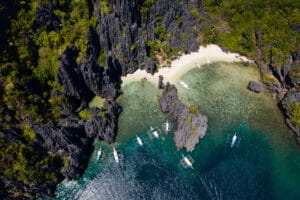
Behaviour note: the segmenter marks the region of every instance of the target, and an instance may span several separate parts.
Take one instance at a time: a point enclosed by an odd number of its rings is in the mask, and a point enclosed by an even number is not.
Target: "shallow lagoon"
[[[76,181],[64,182],[59,186],[56,199],[174,199],[300,199],[300,192],[299,188],[300,180],[300,147],[296,145],[293,135],[285,126],[281,114],[268,91],[258,94],[248,91],[247,86],[249,80],[259,81],[259,75],[256,69],[251,67],[246,68],[239,64],[214,63],[199,69],[195,69],[183,75],[181,80],[188,84],[190,89],[183,88],[180,84],[176,84],[180,98],[186,103],[199,105],[201,111],[209,116],[209,126],[207,134],[200,142],[191,156],[195,159],[194,170],[185,169],[178,163],[181,157],[175,146],[171,135],[159,140],[151,140],[145,132],[150,124],[160,126],[168,117],[160,111],[157,99],[160,94],[154,85],[146,81],[133,82],[122,87],[124,93],[118,100],[124,110],[119,119],[119,130],[116,146],[124,158],[119,166],[115,164],[112,157],[112,147],[101,142],[95,140],[95,151],[90,160],[89,166],[84,176]],[[226,142],[227,135],[236,130],[241,138],[240,147],[231,149]],[[103,147],[105,154],[103,160],[97,163],[95,159],[97,150],[99,146]],[[138,147],[135,140],[136,132],[140,135],[146,144],[143,148]]]

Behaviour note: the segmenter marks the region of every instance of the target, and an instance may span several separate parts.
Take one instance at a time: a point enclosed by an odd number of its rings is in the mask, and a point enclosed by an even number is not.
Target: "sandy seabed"
[[[184,54],[176,59],[172,61],[171,66],[167,67],[159,68],[158,72],[153,75],[145,71],[147,70],[142,70],[138,69],[135,73],[122,77],[122,84],[124,85],[134,81],[138,81],[142,79],[146,79],[151,82],[157,85],[159,80],[159,76],[162,75],[164,78],[164,82],[169,82],[174,85],[178,81],[183,74],[194,68],[201,68],[201,66],[205,64],[209,64],[212,62],[246,62],[244,61],[253,62],[246,57],[240,55],[237,53],[225,52],[218,46],[214,44],[210,44],[205,47],[200,46],[198,51],[188,54]]]

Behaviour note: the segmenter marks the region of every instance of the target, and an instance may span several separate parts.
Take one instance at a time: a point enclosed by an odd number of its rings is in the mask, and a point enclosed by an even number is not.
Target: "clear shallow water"
[[[200,141],[195,150],[191,155],[194,159],[194,170],[183,169],[179,162],[181,153],[176,150],[171,134],[163,140],[151,140],[145,132],[150,124],[161,125],[167,117],[160,112],[157,100],[159,93],[153,85],[145,81],[128,84],[123,88],[124,94],[118,99],[124,109],[119,121],[119,131],[117,139],[117,148],[124,158],[120,165],[116,165],[112,158],[112,147],[95,140],[95,151],[90,160],[89,166],[83,178],[76,181],[61,183],[58,189],[56,199],[101,199],[105,200],[116,199],[207,199],[300,199],[300,192],[299,188],[300,180],[300,148],[296,145],[292,134],[284,125],[283,120],[275,104],[268,93],[257,94],[250,92],[246,88],[249,80],[259,80],[259,76],[256,70],[252,68],[246,68],[238,65],[221,63],[211,65],[200,70],[192,70],[183,76],[182,80],[188,84],[190,89],[185,89],[177,83],[178,93],[184,102],[200,105],[201,111],[209,116],[209,125],[207,134],[204,139]],[[227,135],[236,130],[242,139],[238,148],[231,149],[226,142]],[[105,156],[100,162],[95,162],[96,152],[100,145],[104,148]],[[137,132],[146,143],[142,149],[136,145],[135,136]]]

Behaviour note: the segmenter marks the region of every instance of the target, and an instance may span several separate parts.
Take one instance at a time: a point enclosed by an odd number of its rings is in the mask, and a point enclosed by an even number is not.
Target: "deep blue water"
[[[120,164],[115,163],[112,156],[112,147],[99,141],[95,141],[95,151],[90,160],[89,166],[84,176],[80,180],[60,183],[55,199],[99,199],[103,200],[118,199],[134,200],[139,199],[194,200],[199,199],[300,199],[300,148],[296,144],[292,134],[285,126],[281,115],[275,103],[266,90],[259,95],[246,90],[249,79],[259,81],[258,72],[253,68],[247,68],[234,64],[216,63],[199,70],[192,70],[183,76],[182,80],[190,86],[189,90],[182,88],[180,84],[176,84],[180,98],[186,103],[199,105],[201,111],[209,116],[209,125],[207,134],[200,142],[192,153],[188,153],[184,150],[178,151],[175,146],[171,134],[159,140],[155,139],[151,140],[146,133],[149,125],[161,126],[167,118],[166,114],[161,113],[157,100],[160,94],[156,87],[146,81],[135,82],[123,86],[124,93],[118,100],[124,109],[119,121],[119,131],[116,146],[123,158]],[[185,169],[180,165],[181,152],[191,155],[194,160],[194,169]],[[235,130],[241,139],[240,145],[232,149],[226,141],[227,136]],[[101,145],[105,154],[102,160],[95,162],[96,152]],[[138,147],[134,136],[138,133],[146,143],[144,147]]]

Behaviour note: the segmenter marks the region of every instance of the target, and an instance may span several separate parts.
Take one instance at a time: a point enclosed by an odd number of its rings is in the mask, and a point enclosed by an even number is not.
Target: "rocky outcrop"
[[[103,73],[102,84],[102,90],[101,92],[109,99],[115,100],[120,94],[121,93],[120,89],[121,79],[121,66],[118,60],[111,57],[108,57],[107,62],[110,67],[105,68]]]
[[[249,81],[249,83],[248,88],[252,91],[258,93],[260,93],[262,89],[262,85],[254,81]]]
[[[279,107],[283,113],[286,118],[285,120],[287,125],[292,131],[296,133],[297,141],[300,141],[299,133],[299,129],[294,122],[298,120],[291,120],[292,114],[291,105],[294,103],[300,103],[300,100],[296,91],[299,90],[300,82],[299,74],[300,64],[300,50],[294,52],[287,58],[285,63],[275,65],[272,61],[274,59],[272,56],[272,44],[270,47],[270,58],[269,63],[265,62],[262,55],[262,33],[256,33],[257,53],[255,61],[259,68],[263,76],[263,81],[267,88],[271,90],[273,98],[277,99]],[[294,31],[298,31],[296,25]],[[297,108],[295,111],[300,108]]]
[[[280,102],[280,106],[281,104],[286,111],[287,111],[287,108],[294,103],[299,102],[300,102],[300,92],[290,92],[283,101]]]
[[[122,69],[122,74],[132,73],[138,69],[145,69],[150,73],[154,73],[158,64],[156,60],[153,56],[153,48],[159,45],[153,42],[157,41],[164,42],[168,47],[178,51],[192,52],[198,49],[198,44],[197,40],[198,32],[194,30],[203,28],[202,22],[200,16],[205,16],[204,9],[199,1],[190,1],[175,0],[170,4],[170,0],[155,0],[150,5],[146,5],[145,1],[134,0],[132,1],[107,1],[109,5],[114,10],[110,13],[103,14],[99,1],[96,1],[94,7],[94,15],[97,16],[98,24],[96,30],[99,36],[100,46],[106,54],[118,60]],[[197,9],[199,16],[192,15],[191,8]]]
[[[89,91],[95,95],[99,95],[101,93],[102,89],[102,75],[104,70],[103,67],[100,67],[97,61],[97,57],[99,53],[99,49],[100,47],[97,33],[92,29],[90,28],[87,35],[88,35],[87,53],[83,60],[83,61],[80,65],[80,76],[81,74],[85,84]]]
[[[297,137],[300,137],[300,129],[295,126],[292,122],[293,116],[293,111],[294,113],[295,109],[299,109],[300,97],[300,92],[289,92],[286,96],[279,104],[279,106],[283,112],[286,118],[286,123],[289,128],[295,132]]]
[[[41,5],[37,7],[35,14],[36,22],[36,26],[45,28],[48,32],[49,31],[53,30],[58,31],[60,27],[60,19],[54,14],[53,10],[53,7],[50,2],[48,5],[44,4]]]
[[[117,60],[109,56],[107,60],[109,67],[104,68],[98,65],[97,59],[100,47],[97,33],[91,28],[88,33],[88,43],[87,54],[84,58],[82,63],[77,63],[76,59],[78,51],[76,47],[68,47],[61,58],[61,64],[58,71],[58,80],[64,89],[63,95],[67,97],[67,101],[73,107],[64,111],[66,119],[62,119],[60,124],[49,127],[48,125],[42,126],[36,128],[40,139],[38,143],[50,151],[57,152],[61,147],[66,146],[63,150],[70,158],[69,164],[64,174],[67,178],[77,178],[82,174],[84,170],[91,152],[89,151],[92,139],[96,137],[109,143],[114,143],[117,131],[117,119],[122,109],[115,101],[116,97],[120,94],[120,78],[121,74],[120,65]],[[96,95],[103,94],[107,100],[104,105],[104,108],[100,110],[96,108],[91,109],[87,108],[88,102]],[[91,118],[79,121],[77,113],[83,109],[88,109],[91,113]],[[70,138],[70,131],[77,133],[74,137]],[[54,133],[53,138],[46,139],[52,131]],[[58,138],[58,142],[55,144],[55,138]],[[74,145],[68,146],[68,141]],[[66,127],[62,125],[67,124],[69,125]],[[80,166],[79,163],[85,163]],[[100,111],[103,114],[99,115]]]
[[[107,57],[107,62],[109,66],[104,68],[98,65],[97,59],[99,51],[99,46],[97,34],[94,30],[90,29],[88,33],[89,38],[87,55],[84,57],[83,62],[78,64],[76,61],[78,50],[75,46],[66,49],[61,58],[61,64],[58,71],[58,79],[59,83],[63,86],[64,90],[64,95],[68,98],[69,102],[74,108],[78,108],[82,103],[87,104],[95,95],[104,94],[107,98],[111,99],[115,99],[120,93],[120,84],[121,68],[119,62],[115,59],[111,57]]]
[[[293,113],[296,112],[299,107],[297,107],[300,102],[300,93],[297,91],[300,85],[300,81],[298,73],[300,66],[300,52],[296,51],[288,58],[288,62],[279,66],[274,66],[271,64],[269,65],[271,73],[275,79],[274,83],[271,88],[267,83],[267,87],[273,91],[273,96],[277,97],[279,107],[283,113],[286,118],[286,124],[296,135],[299,144],[300,138],[300,131],[295,122],[298,121],[294,118],[293,120]]]
[[[65,127],[57,125],[37,125],[33,127],[36,133],[36,137],[35,142],[44,148],[53,153],[64,156],[68,161],[67,165],[63,172],[63,175],[68,178],[79,178],[83,173],[88,163],[89,157],[92,151],[92,139],[86,136],[84,126],[74,123],[73,126],[69,126]]]
[[[171,85],[167,83],[165,88],[162,93],[162,97],[160,99],[160,103],[162,111],[170,114],[172,121],[175,122],[176,128],[174,134],[174,139],[177,149],[186,148],[187,151],[193,151],[196,145],[199,141],[199,139],[204,137],[207,129],[207,125],[208,121],[207,116],[200,113],[198,108],[193,106],[190,107],[182,103],[178,98],[177,94],[177,90],[174,85]]]
[[[88,136],[91,137],[96,137],[96,135],[99,139],[104,140],[109,144],[114,142],[115,140],[116,135],[117,131],[117,127],[118,117],[122,110],[122,109],[118,104],[113,101],[108,101],[106,102],[105,103],[105,108],[107,109],[102,117],[98,116],[97,113],[99,113],[99,109],[95,108],[94,107],[92,113],[93,111],[94,116],[86,121],[85,124],[85,130]]]
[[[73,46],[66,49],[61,58],[61,64],[58,70],[58,79],[59,83],[63,86],[64,90],[64,94],[67,98],[70,104],[76,107],[80,105],[82,101],[82,99],[85,99],[88,95],[89,97],[93,94],[88,94],[88,89],[85,83],[81,73],[80,68],[76,62],[76,59],[78,55],[78,50],[77,48]]]
[[[287,80],[286,80],[290,87],[294,87],[296,88],[300,87],[300,78],[298,74],[298,73],[300,66],[300,50],[299,50],[295,52],[294,52],[291,57],[290,67],[287,69],[289,69],[289,73],[287,75]]]

